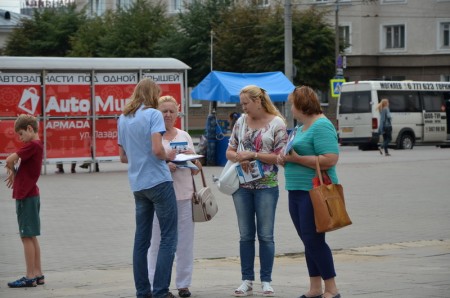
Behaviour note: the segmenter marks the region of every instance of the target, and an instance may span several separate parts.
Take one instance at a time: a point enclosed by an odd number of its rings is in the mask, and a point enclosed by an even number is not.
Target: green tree
[[[129,8],[106,13],[103,17],[89,20],[71,40],[73,49],[70,55],[75,56],[108,57],[152,57],[157,56],[155,49],[156,42],[163,36],[167,36],[167,32],[171,31],[172,26],[171,19],[165,16],[166,8],[162,3],[156,3],[146,0],[137,0]]]
[[[224,12],[223,21],[215,26],[216,40],[214,45],[215,53],[214,63],[218,69],[226,71],[245,72],[284,71],[284,14],[282,5],[274,5],[270,8],[263,8],[245,5],[246,6],[235,6]],[[298,72],[294,80],[294,84],[305,84],[323,90],[327,90],[329,80],[334,74],[334,30],[326,21],[324,16],[326,12],[312,9],[302,11],[298,10],[293,12],[292,30],[293,34],[293,60]]]
[[[107,34],[108,30],[108,24],[112,23],[112,18],[113,16],[111,11],[107,11],[103,17],[98,16],[88,19],[70,39],[71,49],[68,54],[69,56],[80,57],[102,57],[103,53],[102,38]]]
[[[195,85],[203,79],[210,72],[210,43],[211,31],[214,27],[216,23],[221,23],[222,11],[227,10],[229,6],[229,0],[209,0],[203,1],[199,0],[195,0],[186,6],[186,12],[178,14],[176,21],[176,27],[159,40],[157,47],[157,54],[160,56],[168,56],[176,58],[186,63],[192,68],[189,74],[189,85]]]
[[[277,14],[277,9],[267,8],[262,8],[255,5],[250,6],[246,5],[235,6],[224,12],[223,21],[215,26],[216,37],[214,45],[215,53],[214,64],[221,70],[237,72],[258,72],[283,70],[284,66],[283,29],[283,22]]]
[[[319,11],[311,7],[310,9],[302,11],[297,10],[293,12],[292,22],[293,34],[293,62],[297,69],[297,73],[294,81],[297,85],[304,84],[320,90],[328,90],[329,79],[333,77],[335,73],[334,56],[334,29],[325,20],[325,11]]]
[[[9,36],[4,51],[4,55],[25,56],[66,56],[70,50],[70,38],[86,20],[84,11],[77,11],[75,5],[69,5],[65,7],[49,8],[41,10],[36,10],[31,19],[24,19],[20,27],[16,28]]]

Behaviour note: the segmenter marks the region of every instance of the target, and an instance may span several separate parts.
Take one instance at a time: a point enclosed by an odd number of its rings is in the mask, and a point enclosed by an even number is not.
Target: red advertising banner
[[[181,111],[184,111],[184,104],[182,100],[182,96],[183,76],[181,73],[144,73],[142,77],[149,77],[160,86],[161,90],[161,96],[169,95],[174,97],[180,106]],[[179,117],[175,123],[175,127],[182,129],[181,124],[181,120]]]
[[[56,117],[91,116],[91,109],[90,74],[74,73],[48,73],[45,78],[45,88],[46,92],[45,105],[45,116]]]
[[[33,73],[0,73],[0,117],[15,117],[23,113],[30,114],[37,116],[42,114],[41,101],[41,78],[39,74]]]
[[[14,131],[14,120],[17,115],[24,113],[45,117],[46,122],[40,122],[40,136],[46,145],[46,158],[55,161],[92,160],[94,153],[97,160],[118,160],[119,155],[117,141],[117,119],[139,80],[138,72],[108,73],[96,73],[94,79],[94,97],[91,93],[91,73],[60,73],[52,72],[46,74],[43,89],[41,85],[41,75],[36,73],[0,73],[0,162],[23,145]],[[181,111],[184,111],[183,84],[183,74],[175,72],[169,73],[145,73],[142,77],[148,77],[154,80],[161,88],[161,95],[172,95],[181,106]],[[181,120],[177,119],[176,127],[181,128]],[[95,136],[95,152],[92,152],[93,142]],[[46,141],[43,139],[45,130]]]
[[[17,134],[14,129],[14,124],[15,120],[4,120],[0,119],[0,160],[4,160],[11,154],[17,151],[23,146],[23,142],[19,138]],[[39,122],[39,135],[41,140],[43,140],[43,126],[42,122]]]
[[[82,158],[91,159],[91,151],[90,136],[92,127],[92,123],[90,120],[82,119],[72,119],[68,120],[63,119],[49,120],[46,124],[46,141],[47,159],[59,159]]]
[[[118,146],[117,141],[117,119],[113,118],[107,118],[103,119],[98,119],[96,122],[96,130],[95,134],[96,140],[96,158],[101,159],[106,159],[106,157],[111,160],[111,157],[117,157],[114,159],[118,160],[119,154]]]
[[[138,82],[138,73],[97,73],[95,76],[95,115],[102,116],[120,115],[127,101],[133,93],[135,86]]]

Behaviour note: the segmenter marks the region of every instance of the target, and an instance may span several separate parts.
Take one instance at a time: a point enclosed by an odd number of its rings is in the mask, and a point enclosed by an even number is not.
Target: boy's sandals
[[[243,283],[234,291],[234,295],[235,297],[239,297],[252,296],[253,294],[252,288],[253,286],[253,282],[249,280],[243,280]]]
[[[35,278],[29,279],[24,276],[24,277],[12,282],[9,282],[8,285],[10,288],[14,288],[31,287],[36,287],[36,280]]]
[[[37,285],[44,285],[45,283],[45,276],[43,275],[36,277],[36,281]]]
[[[262,292],[262,296],[267,297],[271,297],[275,296],[274,293],[274,289],[271,287],[270,282],[263,282],[261,283],[263,294]]]

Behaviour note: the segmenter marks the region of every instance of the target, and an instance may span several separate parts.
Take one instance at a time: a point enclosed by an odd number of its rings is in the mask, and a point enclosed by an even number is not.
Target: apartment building
[[[367,0],[291,0],[293,9],[305,9],[311,6],[327,10],[330,24],[334,27],[336,16],[338,17],[341,42],[349,45],[341,55],[345,56],[344,76],[348,80],[361,80],[368,79],[450,81],[450,0],[379,0],[375,1]],[[125,8],[131,5],[135,0],[21,0],[21,12],[28,14],[28,10],[46,6],[62,5],[75,2],[80,7],[86,7],[89,14],[94,15],[102,15],[106,10],[120,7]],[[172,14],[180,11],[186,1],[180,0],[166,0],[168,13]],[[12,21],[5,18],[0,26],[0,31],[9,32]],[[265,0],[260,2],[262,6],[271,5],[271,0]],[[13,19],[17,17],[14,13],[10,13]]]
[[[350,81],[370,79],[399,80],[450,81],[450,0],[380,0],[371,2],[358,0],[341,0],[337,2],[333,0],[315,0],[314,5],[325,8],[330,9],[329,21],[333,25],[336,15],[336,8],[338,8],[339,31],[342,41],[349,45],[342,54],[346,57],[346,67],[343,75]]]
[[[111,9],[116,9],[117,7],[126,8],[132,4],[136,0],[72,0],[76,3],[78,7],[82,7],[86,6],[89,14],[94,15],[102,15],[106,10]],[[174,14],[179,12],[183,7],[186,1],[180,0],[166,0],[167,14]]]

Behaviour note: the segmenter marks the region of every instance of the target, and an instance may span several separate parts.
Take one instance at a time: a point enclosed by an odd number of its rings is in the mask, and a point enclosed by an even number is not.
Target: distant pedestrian
[[[316,158],[318,157],[321,169],[325,170],[334,183],[338,182],[335,167],[339,158],[339,148],[336,130],[331,121],[324,116],[317,94],[308,86],[297,87],[287,98],[292,105],[291,111],[294,118],[303,125],[295,128],[295,134],[292,144],[292,149],[286,154],[282,153],[278,158],[278,163],[285,166],[285,180],[289,198],[289,212],[296,230],[305,248],[305,257],[310,280],[309,291],[298,298],[340,298],[335,281],[336,274],[331,250],[325,240],[325,233],[317,233],[315,224],[313,207],[309,193],[313,186],[312,181],[316,174]],[[324,292],[322,286],[322,279],[324,283]]]
[[[384,148],[385,156],[390,156],[390,155],[388,151],[388,146],[392,139],[392,119],[389,107],[389,100],[387,99],[382,99],[378,105],[377,108],[380,114],[379,135],[384,137],[383,138],[383,142],[379,149],[381,156],[383,153],[382,148]]]
[[[63,164],[62,162],[57,162],[56,166],[57,170],[54,172],[57,174],[63,174],[65,173],[64,169]],[[71,173],[76,173],[76,162],[72,162],[71,165]]]
[[[144,78],[137,85],[118,122],[118,138],[120,161],[128,164],[128,176],[131,189],[134,195],[135,203],[135,215],[136,227],[133,254],[133,271],[137,297],[169,298],[174,297],[169,291],[172,269],[177,243],[177,204],[172,179],[166,160],[172,160],[175,156],[176,151],[171,155],[167,156],[162,143],[162,137],[166,130],[162,114],[157,108],[160,89],[158,85],[149,78]],[[153,217],[156,212],[161,230],[161,241],[158,253],[153,283],[153,296],[148,276],[147,254],[152,236]]]
[[[26,275],[18,280],[8,283],[8,286],[12,288],[27,287],[34,287],[45,283],[45,279],[42,272],[40,246],[37,238],[40,234],[40,194],[37,184],[41,171],[43,155],[43,144],[39,138],[38,131],[38,122],[36,118],[30,115],[21,114],[14,123],[15,131],[19,136],[20,140],[25,143],[18,151],[8,156],[6,160],[7,177],[6,181],[7,187],[12,188],[13,192],[12,198],[16,200],[16,210],[20,236],[23,244],[26,267]],[[20,161],[20,165],[16,170],[16,165]]]

